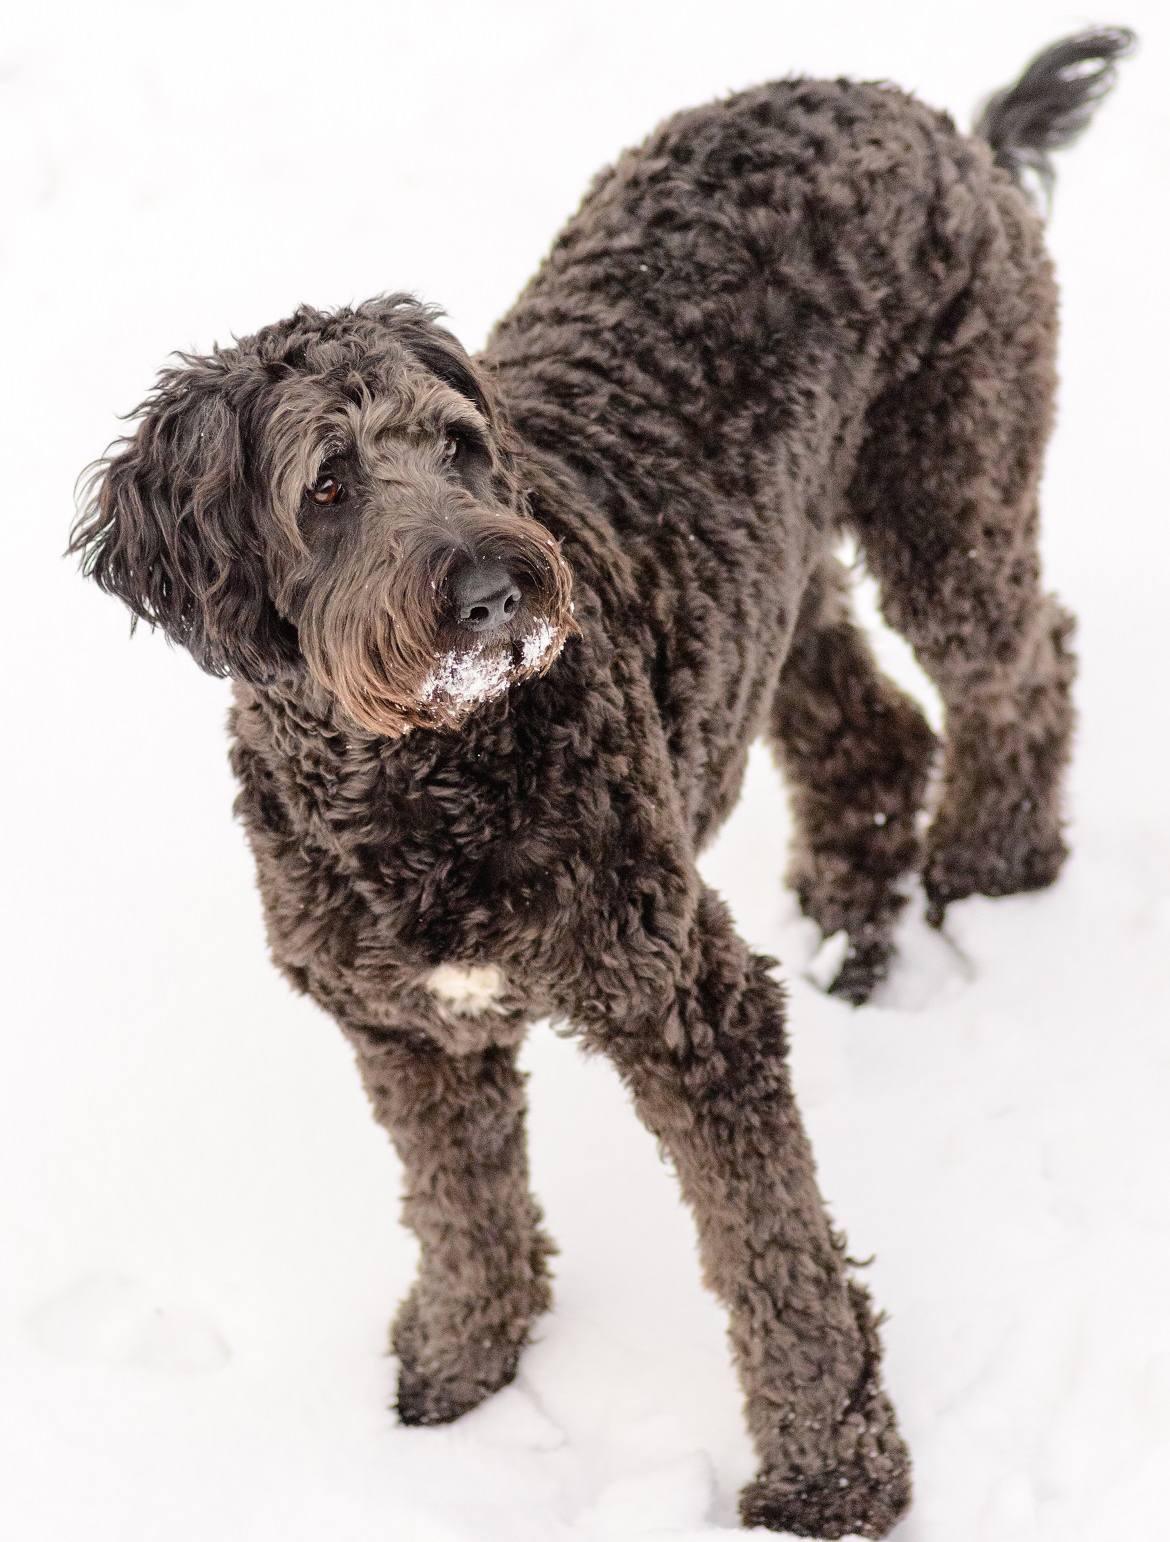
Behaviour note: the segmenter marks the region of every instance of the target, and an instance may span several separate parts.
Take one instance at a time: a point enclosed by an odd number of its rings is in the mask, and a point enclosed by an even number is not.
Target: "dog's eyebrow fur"
[[[424,381],[402,384],[393,396],[372,398],[361,406],[335,399],[330,409],[290,400],[279,415],[279,432],[272,430],[274,440],[283,442],[281,451],[270,458],[270,475],[276,496],[288,507],[316,479],[323,464],[336,455],[355,454],[373,470],[393,468],[393,447],[441,438],[446,431],[458,430],[495,464],[497,458],[489,426],[473,405],[444,386]],[[303,438],[292,425],[304,423]]]

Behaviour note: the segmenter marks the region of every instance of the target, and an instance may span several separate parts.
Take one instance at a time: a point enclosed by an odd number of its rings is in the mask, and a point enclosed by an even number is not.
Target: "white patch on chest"
[[[503,990],[504,983],[502,973],[496,965],[461,965],[444,963],[434,968],[424,979],[425,987],[447,1007],[458,1014],[477,1015],[494,1008]]]

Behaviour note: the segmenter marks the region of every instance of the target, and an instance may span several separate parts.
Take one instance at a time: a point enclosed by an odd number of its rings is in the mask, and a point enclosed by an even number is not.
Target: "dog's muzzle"
[[[461,717],[476,706],[498,698],[513,684],[543,673],[554,662],[568,635],[567,629],[556,629],[546,617],[535,621],[515,639],[509,635],[511,627],[493,628],[482,641],[469,641],[467,645],[454,647],[444,652],[422,684],[419,697],[423,703],[443,710],[445,716]]]

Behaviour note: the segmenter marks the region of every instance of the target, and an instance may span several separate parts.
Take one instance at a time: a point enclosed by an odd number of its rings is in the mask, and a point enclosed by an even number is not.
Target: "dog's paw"
[[[893,934],[906,898],[895,875],[859,872],[843,860],[831,861],[821,852],[815,865],[789,875],[803,914],[817,924],[824,940],[809,970],[809,977],[827,993],[856,1006],[864,1005],[889,974],[895,952]]]
[[[434,1426],[452,1422],[476,1407],[494,1392],[509,1384],[516,1376],[520,1351],[514,1346],[491,1366],[482,1361],[473,1366],[465,1365],[457,1367],[443,1376],[421,1373],[418,1368],[400,1362],[395,1404],[398,1421],[405,1426]]]
[[[499,1301],[485,1302],[481,1312],[466,1304],[458,1314],[442,1310],[424,1311],[416,1289],[405,1299],[391,1327],[391,1348],[399,1362],[395,1409],[400,1423],[410,1426],[450,1423],[475,1407],[515,1378],[522,1346],[527,1342],[531,1314],[505,1321],[501,1318]]]
[[[876,988],[888,977],[895,954],[893,939],[894,917],[889,915],[876,922],[867,920],[824,937],[806,972],[810,980],[828,994],[855,1006],[860,1006],[868,1002]]]
[[[744,1527],[759,1527],[803,1537],[834,1539],[849,1536],[884,1538],[907,1509],[911,1495],[909,1466],[903,1460],[881,1475],[872,1474],[859,1464],[835,1468],[805,1477],[765,1470],[740,1493],[740,1516]]]
[[[868,1002],[874,991],[888,976],[894,955],[894,948],[890,936],[867,937],[863,934],[849,939],[849,945],[840,968],[827,987],[828,993],[856,1007]]]
[[[926,917],[932,926],[942,926],[948,906],[974,894],[997,898],[1047,887],[1056,879],[1067,855],[1067,848],[1058,831],[1037,832],[1030,822],[1017,819],[985,832],[966,830],[960,833],[942,829],[932,832],[923,873],[923,884],[927,901]]]

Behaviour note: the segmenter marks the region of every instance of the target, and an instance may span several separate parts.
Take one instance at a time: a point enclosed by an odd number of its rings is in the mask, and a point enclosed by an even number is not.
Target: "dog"
[[[783,990],[697,871],[696,854],[735,803],[751,741],[767,735],[790,787],[797,833],[790,877],[806,914],[850,946],[832,990],[860,1004],[887,972],[906,875],[920,871],[932,921],[963,895],[1005,895],[1051,883],[1065,858],[1059,789],[1072,735],[1070,617],[1040,585],[1037,492],[1054,388],[1055,290],[1040,219],[1021,184],[1084,125],[1132,39],[1116,29],[1058,43],[986,106],[973,135],[891,86],[788,79],[677,115],[601,174],[483,353],[471,358],[428,307],[401,293],[330,313],[312,309],[163,371],[134,428],[93,470],[70,543],[90,577],[232,685],[231,755],[275,961],[345,1032],[405,1172],[404,1220],[421,1242],[419,1276],[392,1325],[403,1423],[451,1421],[510,1380],[535,1319],[550,1305],[549,1241],[529,1186],[517,1048],[534,1018],[567,1019],[585,1047],[608,1055],[671,1162],[696,1219],[705,1281],[724,1303],[760,1470],[740,1500],[743,1522],[816,1537],[883,1536],[910,1502],[910,1462],[881,1378],[876,1314],[826,1216],[789,1080]],[[937,744],[916,705],[880,675],[852,618],[836,547],[850,533],[879,585],[885,618],[911,642],[946,708],[937,808],[924,840],[919,821]]]

